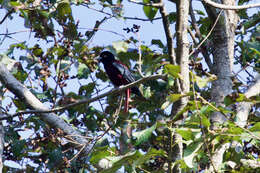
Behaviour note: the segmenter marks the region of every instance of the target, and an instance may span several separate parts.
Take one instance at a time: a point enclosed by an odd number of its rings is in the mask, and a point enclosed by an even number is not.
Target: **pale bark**
[[[249,114],[250,111],[253,104],[252,102],[239,102],[237,106],[237,112],[235,122],[238,126],[243,127],[245,127],[246,126]],[[260,76],[259,74],[256,78],[256,82],[250,86],[248,90],[244,93],[247,98],[249,98],[253,96],[259,95],[260,93]]]
[[[0,173],[2,173],[3,165],[3,158],[4,142],[4,129],[1,121],[0,124]],[[0,104],[2,107],[2,92],[0,92],[1,93],[0,100]],[[1,117],[3,116],[2,111],[0,108],[0,117]]]
[[[27,104],[29,109],[44,111],[49,110],[46,106],[42,103],[24,86],[15,78],[9,72],[6,67],[2,64],[0,64],[0,80],[2,84],[16,96]],[[58,128],[60,129],[66,134],[70,136],[78,143],[77,147],[81,147],[85,146],[84,154],[88,154],[91,150],[93,146],[91,143],[87,144],[88,141],[77,131],[74,129],[61,118],[55,114],[53,113],[40,113],[40,118],[44,121],[50,126],[54,128]]]
[[[213,66],[211,70],[217,77],[218,79],[212,83],[211,98],[212,102],[215,102],[217,106],[224,106],[223,102],[225,97],[232,92],[232,82],[231,78],[234,59],[235,28],[237,27],[238,17],[235,11],[227,10],[223,12],[223,13],[214,30],[212,34],[212,40],[213,48],[212,52],[213,56]],[[231,145],[228,143],[223,145],[219,148],[215,150],[212,159],[213,163],[209,166],[209,170],[216,171],[220,170],[222,163],[224,151]],[[215,112],[211,115],[210,119],[212,123],[212,128],[215,129],[215,123],[219,123],[221,124],[226,121],[226,117],[222,114],[218,112]],[[205,4],[204,5],[211,21],[214,22],[218,14],[222,12],[220,10],[209,6]],[[235,5],[235,0],[227,0],[219,1],[219,0],[215,2],[226,4],[224,5]]]
[[[217,106],[222,105],[225,97],[232,92],[232,79],[231,81],[233,63],[234,59],[234,52],[235,34],[235,30],[237,25],[238,19],[237,15],[235,11],[228,10],[224,11],[212,34],[212,41],[214,46],[212,51],[213,57],[213,68],[210,70],[217,75],[218,79],[212,83],[212,88],[211,95],[212,101],[216,103]],[[205,7],[211,20],[215,22],[217,14],[222,11],[220,11],[214,8],[208,7],[210,6],[205,5]],[[220,113],[212,113],[211,120],[213,122],[223,123],[227,119]],[[224,1],[224,3],[230,5],[234,5],[236,1]]]
[[[181,0],[183,1],[178,1],[176,2],[177,8],[177,15],[178,13],[176,25],[177,37],[177,44],[176,59],[177,65],[179,65],[181,70],[180,73],[181,78],[179,79],[178,80],[178,93],[185,94],[187,94],[190,90],[189,69],[189,48],[188,31],[189,23],[188,25],[189,14],[189,10],[190,0]],[[171,114],[172,118],[180,111],[186,106],[189,100],[189,97],[184,97],[180,99],[180,100],[173,104]],[[178,159],[182,159],[183,148],[183,144],[180,142],[177,143],[179,144],[175,146],[172,150],[171,154],[174,161]],[[181,172],[181,168],[175,165],[172,171],[171,164],[169,164],[169,168],[168,172]],[[177,141],[181,141],[181,136],[177,134],[174,134],[174,138],[175,142]]]

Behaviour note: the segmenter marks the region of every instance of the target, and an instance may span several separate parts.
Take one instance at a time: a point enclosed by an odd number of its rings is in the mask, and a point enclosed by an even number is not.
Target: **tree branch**
[[[161,1],[162,5],[159,9],[160,13],[161,13],[162,19],[163,24],[166,37],[167,43],[168,52],[171,65],[172,64],[176,64],[176,56],[173,46],[173,39],[172,34],[170,28],[170,24],[165,7],[163,4],[162,0]]]
[[[238,126],[243,127],[245,127],[246,126],[249,113],[253,104],[254,103],[248,102],[240,102],[237,106],[237,112],[235,122]],[[249,98],[253,96],[259,95],[260,93],[260,76],[257,76],[256,82],[252,85],[250,86],[248,90],[244,93],[247,98]]]
[[[251,8],[255,8],[260,7],[260,3],[252,4],[237,6],[229,5],[225,5],[214,2],[210,0],[203,0],[205,3],[216,8],[218,8],[226,10],[239,10]]]
[[[162,1],[158,3],[154,3],[150,2],[151,3],[146,3],[138,2],[134,0],[128,0],[129,2],[141,5],[154,7],[158,7],[159,8],[163,6],[163,5]]]
[[[15,11],[16,10],[12,9],[10,10],[9,10],[0,22],[1,25],[7,18],[7,17]]]
[[[1,120],[13,117],[24,114],[30,114],[43,113],[47,113],[60,112],[76,106],[83,104],[87,104],[98,100],[109,95],[120,93],[126,90],[127,89],[144,82],[149,80],[153,80],[166,78],[166,76],[164,75],[156,74],[158,75],[153,75],[146,77],[140,79],[132,83],[116,88],[104,93],[92,98],[88,99],[84,99],[79,101],[65,106],[52,109],[46,109],[48,108],[42,109],[38,109],[26,111],[17,112],[17,113],[4,117],[0,118],[0,120]],[[0,73],[0,81],[2,76]],[[0,71],[1,73],[1,68]]]
[[[192,0],[190,2],[190,7],[189,12],[191,19],[192,22],[191,23],[193,28],[194,28],[196,35],[195,35],[199,40],[203,40],[203,38],[200,31],[198,26],[197,23],[193,9],[192,2]],[[209,50],[207,44],[206,45],[201,47],[201,51],[210,70],[212,69],[213,64],[210,58],[209,54],[207,50]],[[194,41],[197,46],[198,44],[195,39]],[[214,28],[213,26],[212,28]]]
[[[178,92],[182,94],[185,94],[189,92],[190,85],[189,72],[189,50],[188,29],[188,25],[189,9],[189,5],[190,1],[188,0],[177,1],[177,21],[176,25],[177,35],[177,46],[176,61],[178,65],[179,65],[181,69],[180,74],[183,78],[179,80],[179,83],[180,87],[178,88]],[[172,111],[171,115],[173,116],[176,114],[185,107],[187,103],[189,98],[188,97],[184,97],[178,101],[174,106],[178,106],[173,108]]]
[[[58,128],[68,135],[72,136],[73,140],[75,140],[78,144],[82,145],[86,145],[85,149],[84,150],[84,154],[88,154],[91,150],[93,146],[93,144],[86,140],[81,134],[81,133],[74,129],[61,118],[55,114],[53,113],[42,113],[45,111],[48,112],[49,109],[42,103],[24,86],[11,74],[3,64],[0,64],[0,80],[2,84],[16,96],[21,100],[28,104],[28,108],[30,108],[35,110],[44,111],[40,114],[40,118],[50,126],[54,128]],[[77,146],[78,147],[79,146],[75,144],[75,146]]]

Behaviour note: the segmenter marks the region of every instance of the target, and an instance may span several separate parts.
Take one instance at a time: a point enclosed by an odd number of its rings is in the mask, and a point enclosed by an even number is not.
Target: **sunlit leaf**
[[[164,110],[172,103],[169,101],[167,101],[163,103],[161,107],[162,110]]]
[[[134,133],[132,134],[135,140],[135,142],[134,142],[136,146],[148,141],[148,140],[152,134],[155,129],[156,129],[157,123],[154,124],[154,125],[144,130],[136,132],[132,132]]]
[[[158,10],[159,9],[151,6],[145,6],[144,4],[143,9],[143,10],[147,18],[151,20],[154,19],[155,16]],[[150,0],[143,0],[143,3],[150,3]]]
[[[253,132],[253,131],[257,131],[260,132],[260,122],[258,122],[254,124],[249,130]]]
[[[189,129],[186,130],[178,129],[175,131],[183,137],[181,138],[184,138],[186,140],[190,140],[194,139],[194,136],[191,130]]]
[[[176,78],[180,78],[180,74],[179,76],[180,70],[180,66],[170,64],[166,64],[164,67],[166,73],[167,73]]]
[[[95,148],[95,149],[91,154],[90,158],[90,162],[93,164],[98,164],[98,162],[102,159],[107,157],[111,155],[111,152],[110,154],[108,146],[103,146],[105,147],[99,147]]]
[[[174,102],[178,100],[183,97],[185,96],[182,94],[172,94],[166,98],[168,99],[168,100],[173,103]]]
[[[128,48],[128,43],[127,43],[124,41],[115,41],[117,42],[113,42],[112,45],[114,49],[115,49],[117,53],[122,52],[126,52]]]
[[[201,119],[202,125],[206,127],[207,129],[210,125],[210,121],[209,118],[208,118],[203,114],[199,115],[201,116]]]

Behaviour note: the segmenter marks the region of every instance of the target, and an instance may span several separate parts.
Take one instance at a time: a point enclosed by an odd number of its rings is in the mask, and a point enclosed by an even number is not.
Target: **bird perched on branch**
[[[115,59],[114,55],[110,52],[109,51],[105,51],[100,54],[100,58],[98,60],[103,63],[105,70],[109,78],[113,84],[114,85],[117,87],[131,83],[135,81],[135,80],[132,74],[129,70],[127,66],[121,62]],[[130,94],[131,92],[137,95],[142,97],[142,95],[139,89],[139,88],[134,86],[134,87],[131,88],[126,90],[125,111],[126,112],[128,111]]]

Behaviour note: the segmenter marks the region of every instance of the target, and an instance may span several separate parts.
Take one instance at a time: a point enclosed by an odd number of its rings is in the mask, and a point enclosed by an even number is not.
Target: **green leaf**
[[[203,144],[202,142],[192,142],[191,144],[187,146],[184,150],[184,161],[188,167],[193,168],[193,158],[196,156],[197,152]]]
[[[244,94],[240,93],[238,93],[238,97],[236,98],[236,102],[238,102],[249,101],[249,100]]]
[[[54,167],[56,167],[57,164],[60,163],[61,159],[62,161],[62,154],[63,156],[61,149],[60,148],[56,149],[52,150],[54,151],[48,152],[49,158],[48,166],[50,169]]]
[[[228,94],[224,99],[224,103],[227,107],[228,106],[234,103],[234,102],[230,96]]]
[[[186,95],[180,94],[172,94],[166,98],[168,99],[168,100],[173,103],[174,102],[185,96]]]
[[[65,2],[61,2],[63,3],[59,3],[59,5],[57,7],[58,14],[59,18],[60,18],[64,19],[65,18],[69,15],[70,15],[72,11],[69,3]]]
[[[191,130],[189,129],[186,130],[178,129],[177,128],[176,132],[181,135],[184,139],[188,141],[189,140],[193,140],[194,138],[194,136]]]
[[[180,78],[180,74],[179,76],[180,70],[180,66],[170,64],[166,64],[164,67],[166,73],[167,73],[176,78]]]
[[[112,45],[113,47],[116,51],[116,53],[123,52],[127,52],[128,48],[128,43],[127,43],[124,41],[115,41],[117,42],[113,42]]]
[[[242,129],[239,127],[238,127],[234,124],[232,122],[228,122],[228,128],[227,133],[231,134],[235,134],[239,135],[243,133],[243,129]]]
[[[260,122],[258,122],[252,126],[249,130],[253,132],[253,131],[257,131],[260,132]]]
[[[164,110],[172,103],[169,101],[167,101],[163,103],[161,107],[162,110]]]
[[[18,109],[21,110],[25,110],[27,107],[25,102],[19,99],[13,99],[13,102]]]
[[[161,150],[157,150],[153,148],[150,148],[148,152],[134,162],[134,165],[137,166],[141,165],[146,162],[150,160],[152,158],[157,156],[166,157],[166,155],[165,151]]]
[[[173,12],[169,13],[168,17],[170,24],[174,24],[172,23],[176,22],[177,18],[177,13],[176,12]]]
[[[143,9],[143,10],[148,19],[150,19],[152,21],[156,15],[156,14],[158,10],[158,8],[153,7],[149,6],[145,6],[144,4]],[[143,0],[143,3],[150,3],[150,0]]]
[[[210,120],[203,114],[200,115],[202,119],[201,118],[202,122],[202,125],[206,127],[207,129],[210,125]]]
[[[16,156],[18,157],[22,155],[23,151],[26,147],[26,141],[24,140],[15,140],[12,144],[12,153]]]
[[[80,63],[78,67],[78,78],[81,79],[87,79],[90,72],[89,68],[84,64],[82,63]]]
[[[160,48],[164,48],[164,46],[161,40],[157,39],[153,39],[151,42],[151,44],[156,45]]]
[[[137,146],[145,142],[147,142],[150,137],[155,129],[156,129],[157,125],[157,123],[154,124],[154,125],[149,128],[146,129],[141,131],[135,132],[133,132],[133,136],[135,139],[135,144],[133,145]]]
[[[108,146],[103,146],[105,147],[96,147],[94,151],[91,153],[90,158],[90,163],[93,164],[98,164],[98,162],[102,159],[107,157],[111,155],[110,154],[109,150],[110,150]]]
[[[208,78],[202,78],[196,75],[195,76],[196,84],[197,84],[199,88],[203,88],[206,87],[208,82],[209,82]]]
[[[11,6],[15,7],[23,5],[19,2],[17,1],[11,1],[9,2]]]
[[[103,159],[105,159],[109,162],[111,162],[108,164],[112,164],[112,167],[108,169],[106,169],[102,171],[99,172],[104,173],[113,173],[115,172],[123,166],[126,165],[132,165],[132,163],[141,157],[142,157],[142,154],[138,151],[134,151],[136,152],[127,153],[127,154],[123,156],[111,157],[107,157]]]
[[[81,86],[79,90],[79,95],[90,96],[91,96],[91,94],[93,91],[95,87],[95,83],[91,82],[93,83],[90,83],[86,85]]]

